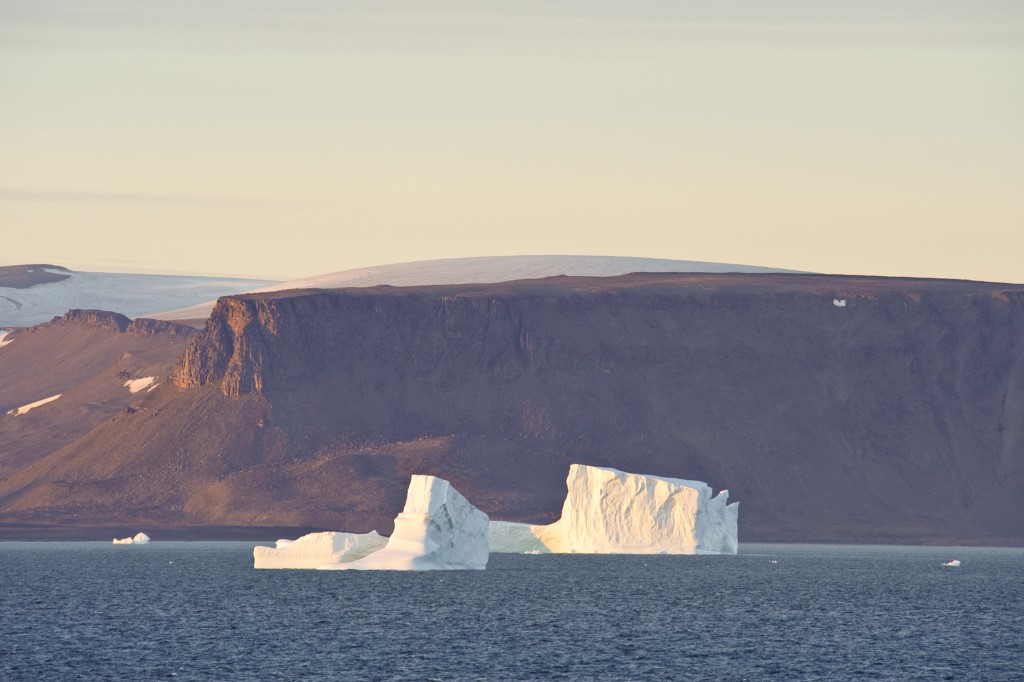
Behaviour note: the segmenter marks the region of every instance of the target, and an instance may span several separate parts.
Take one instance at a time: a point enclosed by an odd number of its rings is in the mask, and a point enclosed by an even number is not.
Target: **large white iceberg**
[[[395,520],[395,530],[389,539],[372,532],[365,534],[326,532],[309,534],[294,541],[278,540],[275,547],[254,547],[254,564],[256,569],[281,568],[340,570],[421,570],[484,569],[489,556],[488,533],[489,520],[486,514],[474,507],[445,480],[432,476],[414,475],[411,480],[404,509]]]
[[[143,532],[141,532],[133,536],[120,539],[113,539],[113,544],[146,544],[150,542],[150,537]]]
[[[414,475],[411,480],[404,510],[395,518],[395,529],[384,548],[356,561],[327,564],[317,567],[323,570],[435,570],[485,569],[489,555],[488,516],[468,502],[448,481],[432,476]]]
[[[551,525],[535,525],[495,521],[490,522],[490,548],[492,552],[518,553],[537,552],[568,553],[674,554],[735,554],[737,550],[738,503],[727,505],[728,491],[723,490],[716,497],[704,482],[627,473],[614,469],[572,464],[567,479],[568,493],[564,502],[561,519]]]
[[[307,534],[295,540],[278,540],[275,547],[258,546],[254,548],[254,565],[256,569],[313,569],[326,564],[354,561],[381,549],[387,545],[387,538],[381,536],[374,531],[362,534],[340,532],[322,532]]]

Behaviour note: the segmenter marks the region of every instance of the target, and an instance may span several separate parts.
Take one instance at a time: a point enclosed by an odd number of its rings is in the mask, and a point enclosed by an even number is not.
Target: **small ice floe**
[[[5,414],[16,416],[24,414],[35,408],[54,401],[61,397],[63,394],[58,394],[26,405],[10,410]]]
[[[845,299],[833,299],[833,305],[840,308],[848,306],[847,305],[847,300]]]
[[[768,563],[774,564],[778,564],[778,561],[776,560],[770,560],[770,562]]]
[[[155,377],[151,376],[136,379],[132,379],[125,382],[123,386],[127,387],[132,394],[136,393],[150,386],[154,382]]]
[[[113,544],[146,544],[150,542],[150,537],[143,532],[141,532],[132,537],[128,537],[121,539],[113,538]]]
[[[947,567],[959,567],[962,565],[961,564],[960,560],[954,559],[953,560],[943,563],[942,566]]]

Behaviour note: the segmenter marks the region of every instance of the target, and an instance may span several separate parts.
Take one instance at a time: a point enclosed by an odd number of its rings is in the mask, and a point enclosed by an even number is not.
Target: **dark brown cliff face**
[[[411,472],[441,475],[494,518],[544,521],[557,517],[571,461],[706,481],[742,503],[741,540],[1024,543],[1024,287],[966,282],[788,275],[658,275],[605,278],[563,278],[506,284],[271,293],[224,297],[172,372],[175,386],[142,402],[141,412],[122,416],[0,487],[0,519],[57,521],[90,504],[105,523],[123,519],[130,502],[142,506],[153,523],[296,525],[388,532]],[[90,480],[111,502],[97,507],[86,487],[56,487],[59,480]]]

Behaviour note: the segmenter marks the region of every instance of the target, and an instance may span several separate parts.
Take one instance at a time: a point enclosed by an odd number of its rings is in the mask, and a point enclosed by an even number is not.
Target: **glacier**
[[[387,538],[381,536],[375,531],[363,534],[328,531],[307,534],[295,540],[279,539],[274,547],[258,546],[254,548],[254,568],[259,569],[312,569],[327,564],[357,560],[386,546]]]
[[[448,481],[433,476],[413,475],[410,484],[404,509],[395,519],[395,529],[384,548],[357,561],[326,564],[317,568],[324,570],[480,570],[485,569],[489,556],[489,517],[467,501]]]
[[[489,543],[491,552],[509,553],[729,554],[737,553],[738,503],[728,504],[728,491],[724,490],[714,497],[710,486],[703,482],[628,473],[616,469],[572,464],[567,479],[567,492],[560,519],[553,524],[541,525],[496,521],[490,523]]]

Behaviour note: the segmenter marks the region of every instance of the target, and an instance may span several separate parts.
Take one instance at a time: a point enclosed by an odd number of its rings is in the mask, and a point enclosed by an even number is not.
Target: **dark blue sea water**
[[[0,680],[296,680],[771,679],[934,679],[999,680],[1024,679],[1024,550],[994,549],[744,545],[739,556],[653,556],[493,555],[487,571],[430,573],[253,571],[251,543],[155,542],[145,547],[92,543],[0,543]],[[951,557],[964,562],[960,569],[940,566]]]

